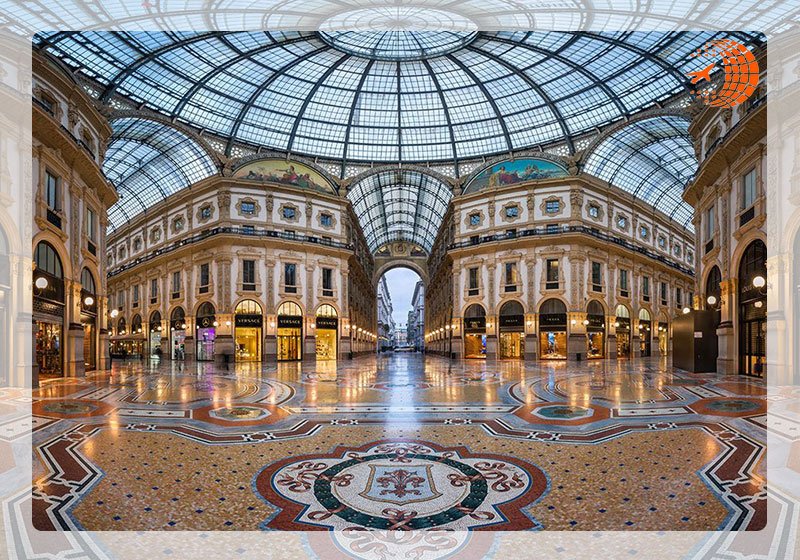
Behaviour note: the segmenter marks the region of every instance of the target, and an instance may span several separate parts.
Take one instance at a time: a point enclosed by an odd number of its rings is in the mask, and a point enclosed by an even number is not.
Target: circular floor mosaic
[[[317,527],[336,530],[360,528],[395,531],[442,528],[464,530],[491,525],[500,530],[536,528],[537,524],[519,510],[544,494],[548,479],[538,467],[515,458],[488,454],[475,456],[463,448],[444,449],[427,442],[372,442],[359,448],[339,448],[330,454],[290,458],[267,467],[256,476],[255,488],[264,499],[283,509],[278,515],[262,524],[267,529],[299,530]]]

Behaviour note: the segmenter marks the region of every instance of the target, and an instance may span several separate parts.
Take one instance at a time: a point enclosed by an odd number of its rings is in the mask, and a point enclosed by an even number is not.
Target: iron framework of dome
[[[239,144],[346,162],[415,162],[456,161],[566,142],[572,152],[575,138],[632,114],[689,88],[684,72],[697,69],[701,61],[688,56],[707,40],[734,35],[749,45],[752,35],[711,32],[621,32],[617,33],[561,32],[342,32],[250,32],[64,32],[37,35],[34,42],[97,82],[97,94],[104,103],[118,95],[227,141],[226,153]]]

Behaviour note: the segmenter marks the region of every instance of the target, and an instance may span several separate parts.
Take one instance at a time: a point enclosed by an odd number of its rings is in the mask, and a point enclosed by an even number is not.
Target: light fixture
[[[691,309],[688,307],[684,307],[682,311],[684,315],[690,313]]]
[[[215,327],[218,327],[219,325],[218,321],[215,320],[213,323],[214,328]]]
[[[275,323],[274,322],[270,322],[269,324],[270,328],[274,328],[275,327]]]
[[[716,305],[717,301],[717,298],[713,295],[709,295],[707,299],[707,301],[708,305],[712,306]]]
[[[620,323],[619,322],[615,322],[614,325],[614,327],[619,327],[620,325]]]
[[[578,322],[574,319],[571,320],[571,325],[574,325]]]
[[[758,275],[753,278],[752,282],[754,287],[759,288],[763,288],[766,284],[766,280],[762,275]]]
[[[139,328],[138,328],[136,332],[139,333],[143,332],[142,331],[141,327]]]
[[[186,329],[186,325],[187,327],[186,323],[182,323],[181,327],[182,329]]]
[[[48,286],[48,280],[44,277],[40,277],[35,280],[35,287],[39,289],[39,290],[43,290],[47,288]]]
[[[227,321],[226,321],[225,325],[229,327],[231,326],[231,321],[229,320]]]
[[[162,330],[162,328],[160,325],[156,327],[156,330],[159,332],[163,331]]]
[[[754,307],[759,308],[759,309],[763,306],[763,302],[761,301],[758,301],[754,302]]]
[[[111,309],[110,315],[112,318],[116,318],[119,314],[119,313],[118,309],[113,309],[112,311]]]
[[[583,322],[583,323],[585,326],[589,324],[588,318],[587,320],[586,318]]]
[[[84,300],[84,302],[86,306],[90,306],[94,304],[94,298],[90,296],[87,296]]]
[[[446,331],[447,330],[450,330],[451,326],[449,324],[445,326]]]
[[[529,326],[533,325],[532,324],[532,321],[527,321],[526,325],[527,324]]]

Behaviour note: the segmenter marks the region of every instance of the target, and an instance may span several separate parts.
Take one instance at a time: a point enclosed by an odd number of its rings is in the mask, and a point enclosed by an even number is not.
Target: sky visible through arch
[[[419,275],[410,269],[406,268],[394,268],[385,273],[386,280],[393,307],[393,316],[396,326],[406,326],[408,319],[408,313],[411,308],[411,302],[416,284],[420,279]]]

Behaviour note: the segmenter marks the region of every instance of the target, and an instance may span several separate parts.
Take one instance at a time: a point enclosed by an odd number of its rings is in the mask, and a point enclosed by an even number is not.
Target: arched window
[[[211,317],[215,315],[215,308],[211,302],[203,302],[198,309],[196,315],[198,317]]]
[[[153,331],[156,327],[160,326],[161,320],[162,320],[160,312],[156,310],[151,315],[149,321],[150,326]]]
[[[126,328],[126,323],[125,319],[121,317],[118,322],[117,325],[117,334],[125,334]]]
[[[137,314],[132,318],[131,325],[131,333],[134,334],[139,333],[141,330],[142,325],[142,321],[141,317]]]
[[[177,307],[172,311],[171,316],[171,321],[181,321],[185,319],[185,312],[182,307]]]
[[[707,277],[705,291],[706,301],[706,305],[711,309],[717,308],[720,304],[721,294],[721,274],[720,269],[716,266],[714,266]]]
[[[763,289],[763,286],[757,287],[754,283],[754,279],[759,276],[766,281],[766,265],[767,253],[765,244],[761,240],[756,240],[749,245],[742,257],[739,268],[739,278],[740,293],[746,298],[759,298],[759,289]]]
[[[630,313],[627,307],[621,304],[616,307],[615,312],[616,317],[621,318],[630,318]]]
[[[82,290],[90,294],[96,294],[96,288],[94,278],[88,268],[83,268],[81,274],[81,284]]]
[[[236,315],[262,315],[262,309],[259,303],[253,300],[243,300],[236,305],[235,312]]]
[[[485,317],[486,313],[484,309],[481,305],[477,304],[473,304],[468,307],[465,313],[465,318],[478,318]]]
[[[524,315],[524,310],[521,304],[518,301],[512,300],[505,303],[500,309],[499,313],[501,316],[518,315]]]
[[[302,311],[299,305],[294,302],[288,301],[281,304],[278,309],[277,315],[290,316],[302,316]]]
[[[605,312],[601,303],[595,300],[589,302],[587,309],[587,315],[594,316],[604,316]]]
[[[37,271],[44,272],[57,279],[62,279],[63,275],[62,262],[55,249],[47,241],[43,241],[38,244],[34,253],[34,261],[36,265]]]
[[[645,309],[641,309],[639,313],[639,319],[643,321],[649,321],[651,320],[651,316],[649,312]]]
[[[336,317],[338,316],[337,312],[335,308],[329,304],[323,304],[318,307],[317,311],[316,316],[321,317]]]
[[[563,314],[567,312],[566,306],[562,301],[554,298],[553,298],[547,300],[541,305],[540,310],[540,314]]]

